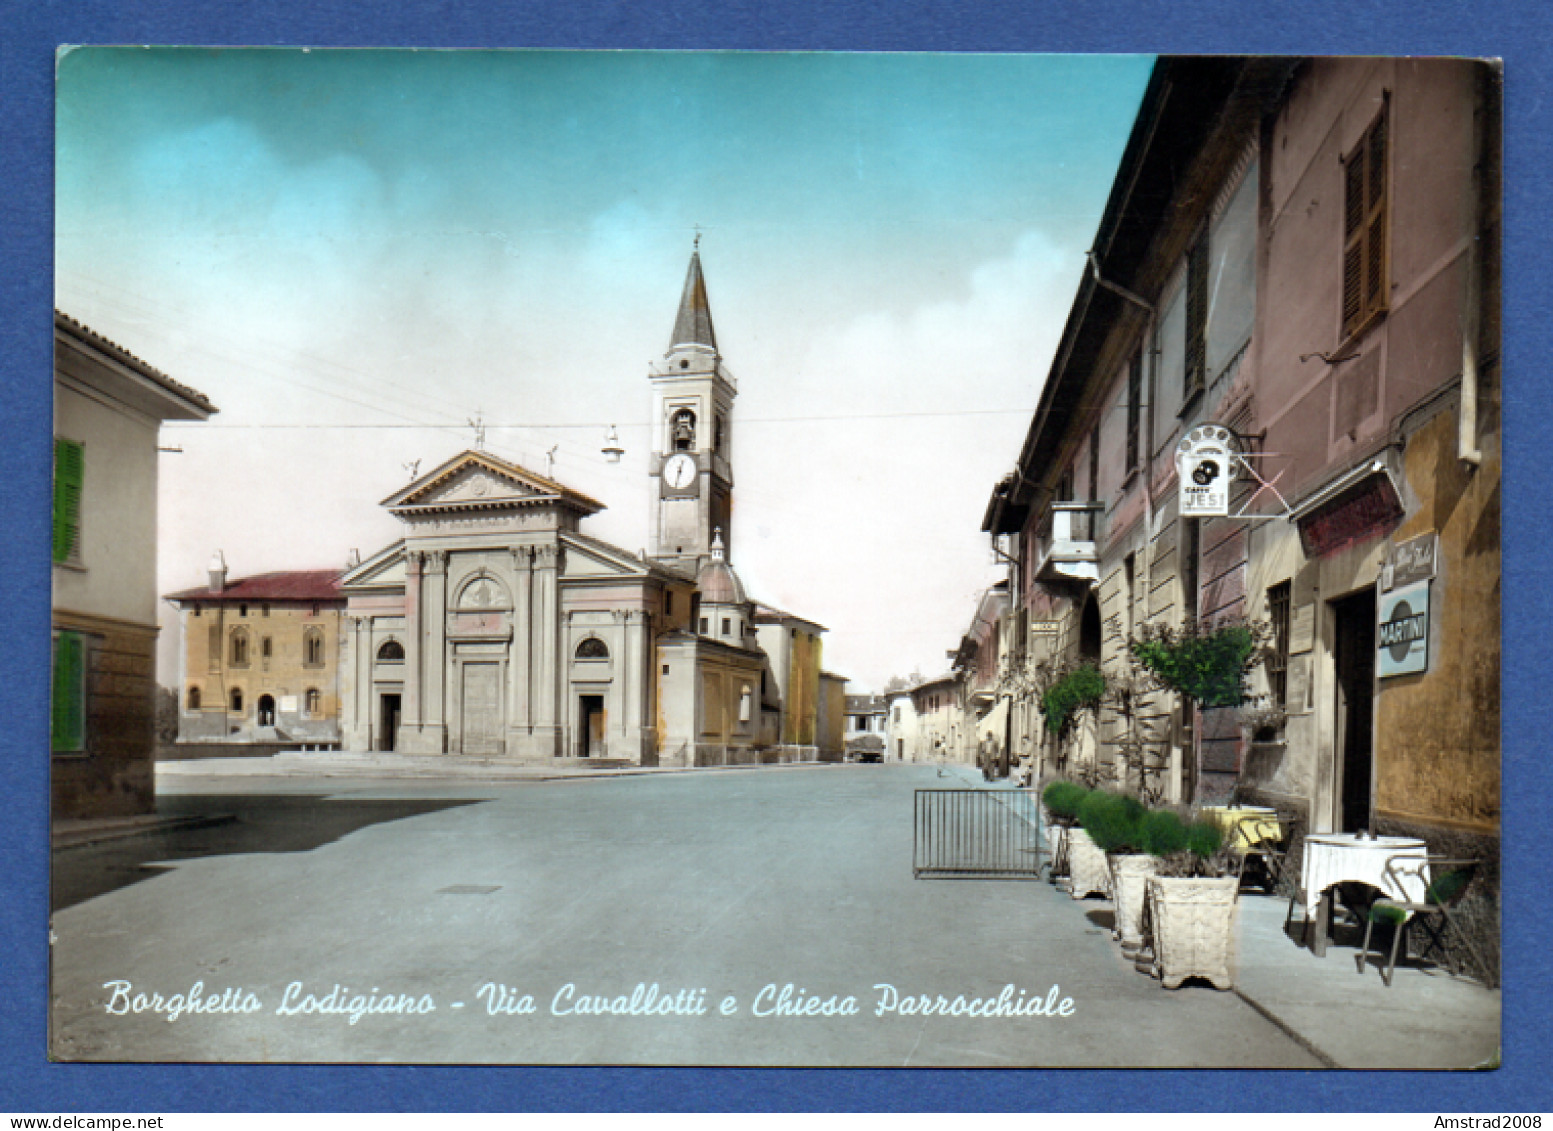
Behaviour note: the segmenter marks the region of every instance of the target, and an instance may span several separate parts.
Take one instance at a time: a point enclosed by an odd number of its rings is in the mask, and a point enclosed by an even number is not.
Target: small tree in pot
[[[1179,628],[1147,622],[1129,642],[1129,650],[1138,663],[1163,686],[1192,699],[1202,708],[1238,707],[1248,696],[1248,673],[1261,661],[1262,651],[1272,632],[1269,622],[1229,619],[1207,624],[1191,620]]]

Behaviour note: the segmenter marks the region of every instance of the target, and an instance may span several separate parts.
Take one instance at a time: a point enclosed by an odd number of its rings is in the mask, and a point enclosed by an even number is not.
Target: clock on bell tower
[[[714,531],[721,529],[725,546],[731,546],[731,416],[737,385],[718,352],[700,259],[697,235],[669,347],[662,360],[652,364],[649,375],[652,382],[654,452],[650,461],[653,512],[652,557],[696,567],[711,556]]]

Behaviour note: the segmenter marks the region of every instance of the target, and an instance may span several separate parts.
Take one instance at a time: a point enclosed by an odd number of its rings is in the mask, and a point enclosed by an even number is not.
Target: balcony
[[[1035,578],[1042,581],[1079,581],[1093,584],[1098,582],[1099,572],[1098,544],[1100,527],[1103,520],[1104,503],[1099,502],[1058,501],[1052,503],[1043,518],[1038,533]]]

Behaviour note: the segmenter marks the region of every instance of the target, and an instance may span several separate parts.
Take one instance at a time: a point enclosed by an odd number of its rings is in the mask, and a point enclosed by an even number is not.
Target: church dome
[[[711,558],[701,568],[696,577],[702,604],[735,605],[747,604],[748,600],[740,579],[725,559],[725,553],[720,531],[715,531]]]
[[[713,558],[703,566],[697,576],[697,584],[703,604],[735,605],[748,603],[742,584],[734,570],[725,561]]]

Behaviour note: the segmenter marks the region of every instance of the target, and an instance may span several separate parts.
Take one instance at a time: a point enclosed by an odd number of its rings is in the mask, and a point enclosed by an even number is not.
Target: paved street
[[[178,777],[164,782],[163,814],[232,814],[233,821],[56,854],[53,1055],[60,1059],[118,1060],[865,1065],[1320,1066],[1320,1061],[1236,995],[1193,986],[1169,993],[1132,970],[1108,935],[1108,904],[1075,902],[1041,882],[912,879],[912,789],[948,785],[930,767],[827,766],[508,783]],[[905,996],[995,998],[1010,985],[1014,1001],[1049,1003],[1052,1015],[959,1017],[877,1011],[883,983]],[[169,1017],[170,1000],[198,982],[205,1012]],[[314,1012],[359,997],[383,1013]],[[789,1002],[816,1015],[783,1013],[782,990]]]

